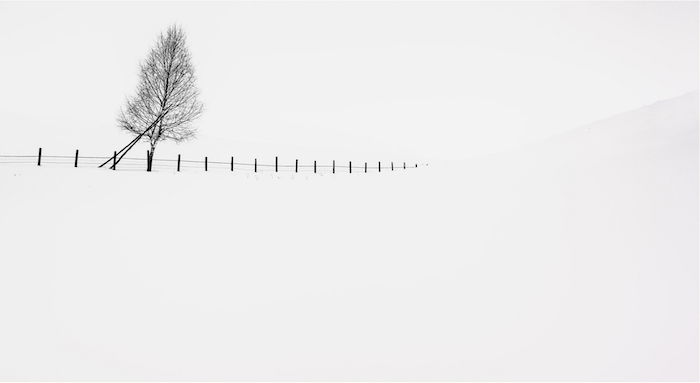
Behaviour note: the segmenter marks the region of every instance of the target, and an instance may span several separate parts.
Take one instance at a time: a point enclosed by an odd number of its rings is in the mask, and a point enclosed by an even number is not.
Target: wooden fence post
[[[74,167],[78,168],[78,161],[79,151],[80,150],[76,149],[75,156]]]
[[[235,170],[234,169],[234,158],[235,157],[231,156],[231,171]]]
[[[365,162],[364,165],[364,172],[367,173],[367,162]]]
[[[415,168],[419,167],[418,166],[417,162],[415,165]]]
[[[349,161],[349,173],[352,173],[352,163],[353,162]]]
[[[257,159],[255,159],[254,166],[254,172],[257,172]]]
[[[180,168],[181,156],[182,155],[178,154],[177,165],[177,172],[180,172]]]
[[[114,151],[113,158],[113,170],[116,170],[116,161],[117,153],[118,152]]]
[[[379,161],[378,164],[378,172],[381,172],[381,161]]]
[[[208,171],[208,158],[209,157],[205,156],[205,171]]]
[[[150,152],[151,151],[147,150],[146,160],[147,164],[147,169],[146,169],[148,173],[150,170]]]
[[[314,160],[314,173],[318,172],[317,171],[317,167],[316,160]]]
[[[392,160],[391,165],[391,171],[395,170],[394,169],[394,165]]]
[[[403,169],[406,169],[406,164],[407,163],[403,162]]]
[[[295,173],[298,172],[298,159],[296,159],[295,162]]]
[[[276,155],[275,160],[275,172],[278,172],[278,158]]]
[[[335,173],[335,160],[333,160],[332,171],[332,173]]]
[[[42,149],[40,146],[38,153],[38,159],[37,166],[41,166],[41,161]]]

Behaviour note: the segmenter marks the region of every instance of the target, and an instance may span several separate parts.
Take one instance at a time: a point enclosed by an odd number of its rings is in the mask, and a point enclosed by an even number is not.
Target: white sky
[[[138,67],[159,32],[175,21],[186,29],[206,110],[199,122],[199,140],[182,145],[164,144],[158,153],[185,152],[193,155],[296,156],[303,158],[359,158],[450,159],[503,150],[630,109],[698,89],[698,8],[696,2],[676,3],[497,3],[413,2],[351,3],[347,2],[119,3],[6,3],[0,3],[0,114],[6,139],[0,144],[0,152],[34,152],[37,146],[69,154],[76,146],[89,153],[104,154],[129,142],[128,134],[116,130],[115,117],[126,96],[134,93]]]

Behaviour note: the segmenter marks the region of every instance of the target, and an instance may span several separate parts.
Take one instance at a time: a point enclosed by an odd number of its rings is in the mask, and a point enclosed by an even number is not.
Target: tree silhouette
[[[143,134],[142,139],[149,140],[151,159],[159,142],[164,140],[183,141],[194,137],[196,132],[191,123],[202,114],[203,106],[198,100],[199,93],[190,54],[186,46],[186,37],[181,27],[172,24],[165,33],[161,33],[146,59],[140,66],[140,80],[135,97],[127,99],[126,108],[121,110],[118,121],[120,127],[136,135]]]

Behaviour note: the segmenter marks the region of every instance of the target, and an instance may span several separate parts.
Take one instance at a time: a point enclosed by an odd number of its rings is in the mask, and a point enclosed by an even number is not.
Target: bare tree
[[[204,106],[197,99],[199,95],[190,54],[186,46],[186,37],[181,27],[174,25],[168,28],[165,34],[161,33],[146,59],[140,66],[140,82],[135,96],[127,100],[126,108],[121,110],[118,121],[120,127],[136,135],[143,134],[142,138],[150,142],[150,152],[152,156],[158,143],[166,139],[178,142],[195,137],[196,130],[192,125],[193,121],[201,115]]]

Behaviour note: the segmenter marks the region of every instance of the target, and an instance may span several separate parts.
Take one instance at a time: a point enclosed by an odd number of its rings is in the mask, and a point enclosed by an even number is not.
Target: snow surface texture
[[[611,118],[512,153],[394,172],[312,175],[236,172],[118,172],[66,165],[0,165],[0,378],[21,380],[106,379],[111,380],[308,379],[611,380],[698,380],[698,96],[696,92]]]

